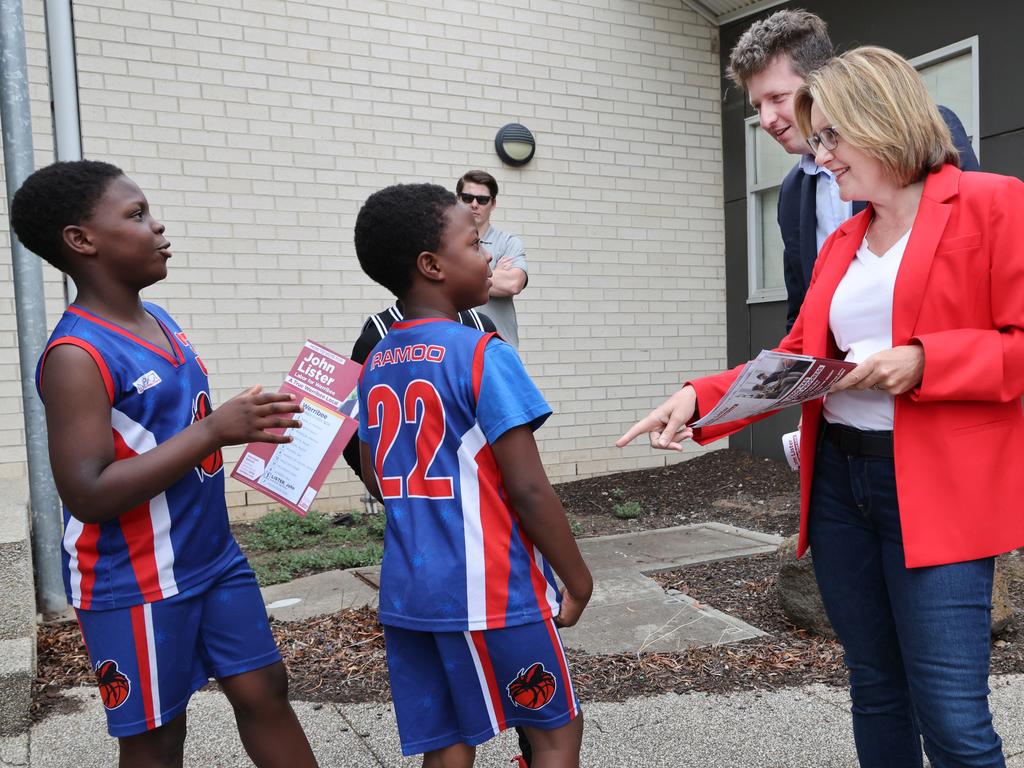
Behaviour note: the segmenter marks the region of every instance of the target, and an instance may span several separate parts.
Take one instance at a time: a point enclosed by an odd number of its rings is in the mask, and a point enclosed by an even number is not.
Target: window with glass
[[[978,38],[975,36],[910,60],[920,73],[930,94],[937,103],[950,109],[958,116],[964,127],[976,156],[981,157],[978,132],[979,114],[978,81]]]
[[[777,221],[777,210],[781,181],[793,166],[796,158],[788,153],[772,138],[760,128],[758,118],[755,116],[746,120],[746,154],[748,218],[748,254],[750,295],[748,301],[754,302],[782,300],[786,297],[783,269],[783,243]]]

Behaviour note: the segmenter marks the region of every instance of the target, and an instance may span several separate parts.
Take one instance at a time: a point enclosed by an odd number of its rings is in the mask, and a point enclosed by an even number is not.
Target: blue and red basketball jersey
[[[111,521],[97,524],[80,522],[64,507],[63,575],[69,603],[83,610],[105,610],[161,600],[213,576],[229,564],[240,551],[231,534],[226,513],[222,454],[218,450],[160,495]],[[144,306],[162,327],[173,353],[157,347],[114,324],[75,305],[69,306],[54,330],[36,368],[36,382],[40,395],[47,354],[57,345],[72,344],[88,352],[99,369],[111,402],[111,425],[117,461],[149,451],[213,411],[206,371],[185,334],[164,310],[147,302]]]
[[[450,320],[396,321],[365,362],[360,387],[360,439],[368,444],[387,514],[379,609],[382,624],[434,632],[492,629],[546,620],[558,612],[559,596],[550,566],[522,529],[516,512],[509,505],[491,446],[505,431],[525,424],[536,430],[552,412],[527,374],[514,349],[496,337]]]

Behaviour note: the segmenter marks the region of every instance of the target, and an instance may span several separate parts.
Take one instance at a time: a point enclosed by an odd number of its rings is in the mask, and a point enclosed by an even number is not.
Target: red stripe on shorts
[[[500,731],[504,731],[507,727],[504,716],[504,708],[493,667],[482,631],[471,631],[470,635],[476,649],[487,684],[496,721]]]
[[[155,716],[153,704],[151,681],[150,658],[145,618],[145,605],[135,605],[130,608],[133,635],[135,646],[139,678],[137,682],[140,687],[143,703],[147,729],[155,728]]]
[[[562,675],[563,682],[563,686],[567,699],[568,711],[571,719],[574,719],[578,713],[573,696],[568,667],[563,648],[552,619],[544,622],[552,641],[554,651],[559,663]]]

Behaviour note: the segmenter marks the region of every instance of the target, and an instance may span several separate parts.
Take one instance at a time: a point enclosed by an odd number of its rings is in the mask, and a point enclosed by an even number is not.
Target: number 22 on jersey
[[[428,477],[427,474],[443,442],[446,431],[446,418],[443,403],[432,382],[417,378],[408,384],[402,398],[389,385],[379,384],[370,389],[367,399],[367,425],[369,429],[379,429],[380,433],[374,457],[374,468],[382,497],[386,499],[401,498],[405,496],[416,498],[453,498],[453,480],[452,476]],[[415,437],[415,462],[405,475],[384,476],[384,465],[402,430],[417,429]]]

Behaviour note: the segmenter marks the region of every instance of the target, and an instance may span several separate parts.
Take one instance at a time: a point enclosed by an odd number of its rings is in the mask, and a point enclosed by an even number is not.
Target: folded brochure
[[[832,386],[857,365],[851,362],[764,350],[756,358],[745,364],[726,393],[708,413],[688,426],[701,427],[742,419],[780,409],[824,396]]]
[[[294,394],[303,411],[295,417],[303,423],[301,429],[269,430],[291,436],[292,442],[283,444],[249,443],[230,475],[301,515],[305,515],[345,446],[358,427],[358,406],[357,387],[361,366],[316,342],[306,341],[279,391]]]

